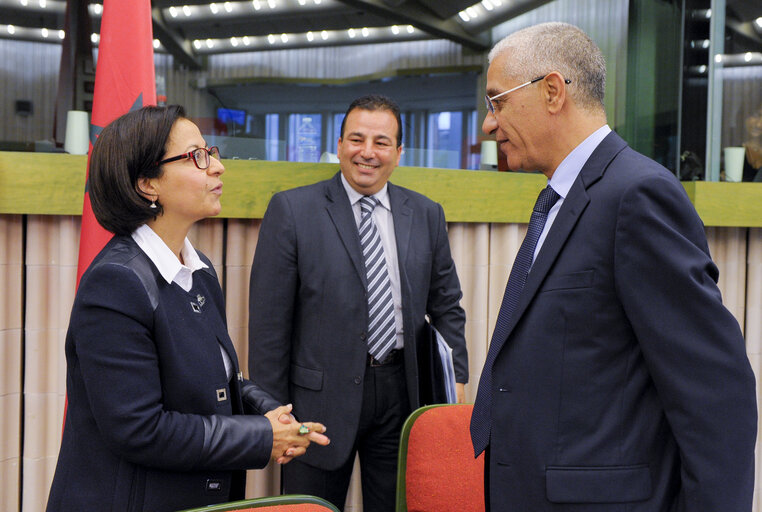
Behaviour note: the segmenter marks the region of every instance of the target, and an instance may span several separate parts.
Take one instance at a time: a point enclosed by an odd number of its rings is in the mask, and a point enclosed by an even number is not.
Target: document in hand
[[[452,352],[452,348],[450,347],[436,328],[430,326],[436,337],[439,357],[439,363],[441,364],[444,384],[447,402],[452,404],[457,402],[455,386],[455,378]]]

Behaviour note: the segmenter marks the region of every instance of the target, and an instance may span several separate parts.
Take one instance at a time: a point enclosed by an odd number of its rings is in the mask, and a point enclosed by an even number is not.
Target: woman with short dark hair
[[[295,422],[290,409],[242,377],[233,345],[228,335],[223,296],[212,263],[185,238],[194,222],[219,214],[223,169],[217,147],[207,147],[198,127],[187,118],[181,106],[147,107],[120,117],[102,130],[90,157],[89,192],[96,220],[116,235],[97,256],[81,279],[72,311],[66,342],[68,405],[61,448],[48,503],[49,511],[117,510],[122,511],[171,511],[244,498],[245,469],[264,467],[271,458],[282,464],[304,453],[310,442],[328,444],[323,424]]]

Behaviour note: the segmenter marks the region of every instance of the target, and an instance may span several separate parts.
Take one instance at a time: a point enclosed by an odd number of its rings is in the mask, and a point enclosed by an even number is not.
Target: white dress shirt
[[[404,344],[404,338],[401,293],[400,276],[394,227],[388,190],[388,184],[385,184],[381,190],[372,196],[381,203],[374,208],[372,214],[373,220],[379,232],[387,265],[387,270],[389,275],[394,305],[394,312],[396,328],[396,339],[395,348],[402,348]],[[359,202],[363,195],[350,186],[342,173],[341,180],[349,199],[355,218],[359,230],[362,214]]]
[[[143,224],[134,231],[131,235],[133,239],[154,264],[168,284],[175,283],[188,293],[191,289],[193,281],[192,272],[208,267],[199,257],[189,240],[185,238],[181,254],[185,264],[182,263],[166,244],[147,224]],[[232,378],[234,367],[225,349],[220,345],[221,352],[228,381]]]
[[[555,192],[559,194],[560,198],[550,210],[543,230],[538,240],[533,257],[534,262],[555,219],[569,191],[584,165],[594,151],[611,130],[608,125],[604,125],[589,136],[573,150],[568,154],[555,171],[548,183]]]

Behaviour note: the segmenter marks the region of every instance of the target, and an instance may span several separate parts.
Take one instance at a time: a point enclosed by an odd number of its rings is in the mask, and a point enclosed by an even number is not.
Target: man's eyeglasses
[[[208,169],[211,163],[211,156],[218,160],[220,159],[219,147],[215,146],[208,148],[199,148],[184,154],[165,159],[156,163],[156,165],[161,165],[182,159],[191,158],[198,169],[203,170]]]
[[[542,80],[548,76],[546,73],[546,75],[539,77],[533,79],[508,90],[491,97],[485,94],[485,101],[486,107],[489,112],[494,115],[496,110],[492,101],[498,98],[506,95],[512,92]],[[569,79],[564,79],[564,83],[568,85],[572,81]]]

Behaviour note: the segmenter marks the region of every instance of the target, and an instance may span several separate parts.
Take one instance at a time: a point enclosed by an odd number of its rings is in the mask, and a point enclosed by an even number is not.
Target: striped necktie
[[[560,197],[551,187],[547,186],[540,193],[534,207],[525,238],[518,252],[511,270],[479,384],[470,426],[472,441],[477,456],[489,445],[491,425],[492,367],[501,348],[507,337],[511,319],[519,302],[520,296],[532,265],[536,246],[542,232],[550,210]]]
[[[364,196],[359,200],[362,213],[359,228],[360,239],[366,268],[367,282],[368,317],[368,351],[376,360],[383,360],[394,347],[396,339],[396,327],[394,315],[394,306],[390,280],[383,248],[378,230],[373,220],[372,212],[379,202],[374,196]]]

